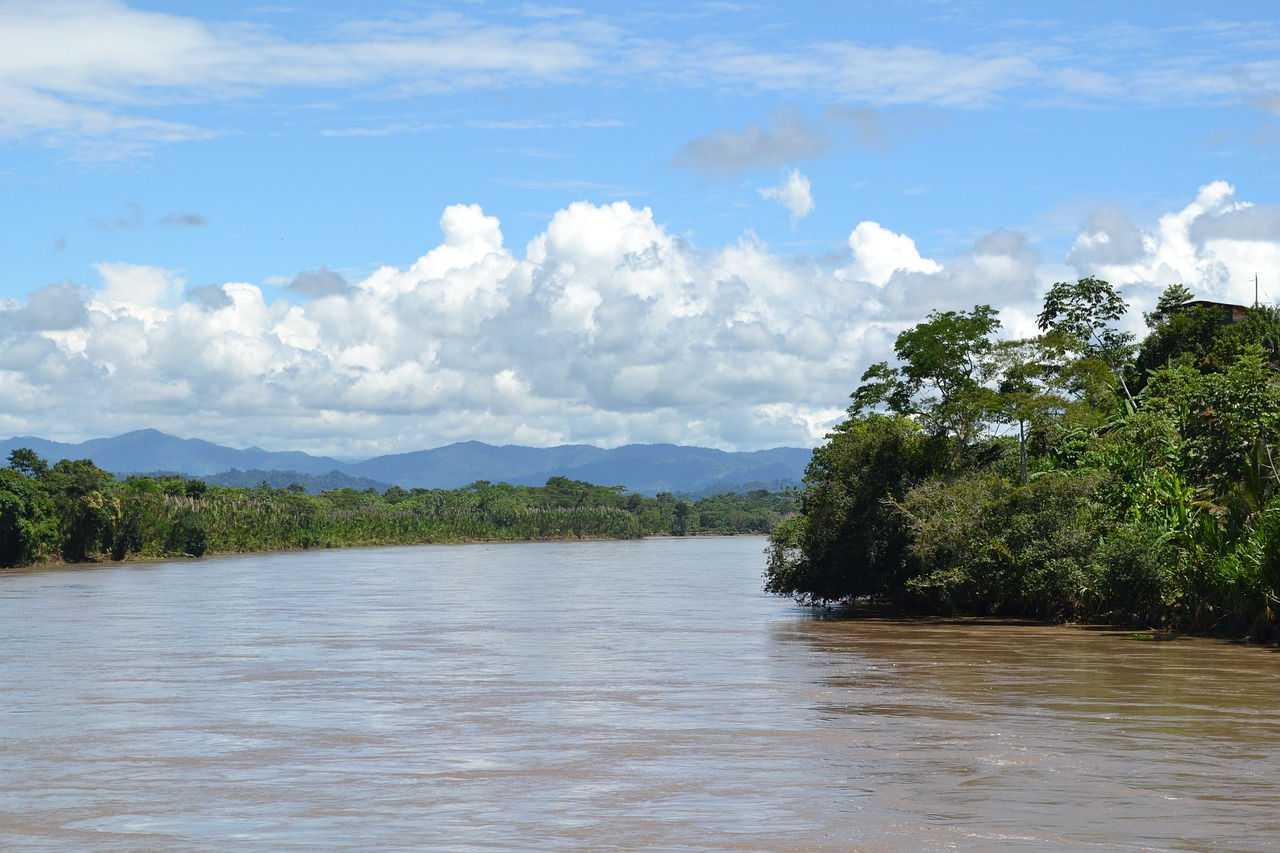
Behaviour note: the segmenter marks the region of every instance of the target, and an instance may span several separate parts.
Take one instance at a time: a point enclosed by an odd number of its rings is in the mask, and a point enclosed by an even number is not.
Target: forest
[[[276,489],[264,483],[255,488],[217,487],[190,478],[133,476],[121,481],[89,460],[62,460],[50,465],[27,447],[9,453],[8,467],[0,468],[0,566],[166,557],[273,550],[468,541],[618,538],[664,535],[767,533],[794,507],[791,495],[761,490],[713,495],[693,500],[666,493],[650,498],[619,486],[605,487],[554,476],[541,488],[480,481],[461,489],[337,489],[310,496],[299,483]]]
[[[1107,281],[1089,278],[1055,284],[1047,293],[1034,338],[1000,340],[999,312],[984,304],[967,311],[936,311],[895,338],[895,361],[871,365],[852,394],[847,417],[815,452],[798,496],[798,512],[771,533],[765,589],[809,603],[878,602],[909,612],[1082,620],[1276,640],[1280,600],[1280,473],[1275,462],[1280,431],[1280,311],[1264,304],[1248,308],[1198,300],[1182,285],[1168,286],[1146,320],[1145,338],[1119,331],[1128,304]]]

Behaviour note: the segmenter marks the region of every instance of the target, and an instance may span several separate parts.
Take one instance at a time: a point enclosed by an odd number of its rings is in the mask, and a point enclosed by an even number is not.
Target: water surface
[[[1137,642],[1118,632],[992,623],[823,619],[760,592],[763,540],[748,537],[626,542],[528,543],[307,552],[0,575],[0,848],[26,851],[758,850],[762,851],[1073,850],[1269,850],[1280,840],[1280,660],[1273,651],[1199,640]]]

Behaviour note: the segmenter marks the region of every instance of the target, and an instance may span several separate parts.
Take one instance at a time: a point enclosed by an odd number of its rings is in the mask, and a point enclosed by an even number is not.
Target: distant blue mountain
[[[178,472],[198,477],[224,472],[232,469],[289,470],[312,474],[323,474],[340,468],[342,463],[327,457],[317,457],[301,452],[270,452],[255,448],[239,450],[196,439],[182,439],[151,429],[144,429],[109,438],[94,439],[77,444],[65,444],[26,436],[0,441],[0,456],[6,457],[14,448],[29,447],[51,463],[63,459],[90,459],[101,468],[119,474],[146,473],[160,471]]]
[[[457,488],[481,480],[510,483],[514,485],[542,485],[549,476],[571,476],[565,472],[596,460],[611,451],[584,445],[567,445],[549,448],[534,448],[511,445],[496,446],[474,441],[468,441],[433,449],[383,456],[352,464],[344,471],[405,487]],[[530,477],[538,482],[527,482]],[[572,475],[571,479],[583,479]]]
[[[428,450],[382,456],[354,463],[297,452],[270,452],[258,448],[235,449],[196,439],[181,439],[151,429],[138,431],[71,445],[28,436],[0,440],[0,459],[16,448],[29,447],[47,460],[90,458],[101,468],[120,475],[166,471],[204,478],[234,470],[271,473],[270,480],[287,479],[291,472],[309,475],[337,474],[409,488],[458,488],[480,480],[525,485],[543,485],[550,477],[561,476],[607,486],[618,485],[643,494],[697,492],[749,483],[797,483],[812,456],[810,449],[785,447],[752,452],[732,452],[670,444],[629,445],[609,450],[583,445],[534,448],[511,445],[497,446],[471,441]]]

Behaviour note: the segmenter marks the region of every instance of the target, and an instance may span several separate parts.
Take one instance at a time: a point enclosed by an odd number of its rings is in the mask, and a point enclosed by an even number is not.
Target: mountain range
[[[51,463],[64,459],[88,459],[115,475],[177,473],[214,482],[226,475],[260,474],[274,486],[291,475],[329,475],[325,480],[365,488],[371,483],[406,488],[459,488],[480,480],[540,486],[553,475],[600,485],[621,485],[632,491],[650,495],[662,492],[686,493],[751,485],[766,487],[798,483],[811,456],[811,449],[786,447],[750,452],[730,452],[692,446],[631,444],[609,450],[580,444],[538,448],[510,445],[496,446],[474,441],[457,443],[433,449],[381,456],[361,461],[346,461],[294,451],[274,452],[258,448],[236,449],[197,439],[182,439],[151,429],[69,444],[24,435],[0,441],[0,458],[17,448],[28,447]]]

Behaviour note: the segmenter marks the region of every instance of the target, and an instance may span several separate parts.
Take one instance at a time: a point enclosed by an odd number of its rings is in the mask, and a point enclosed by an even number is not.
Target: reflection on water
[[[1116,632],[990,623],[821,619],[759,592],[763,542],[757,538],[403,548],[272,555],[0,576],[0,847],[22,851],[714,850],[1266,850],[1279,838],[1280,660],[1273,652],[1205,641],[1135,642]]]

